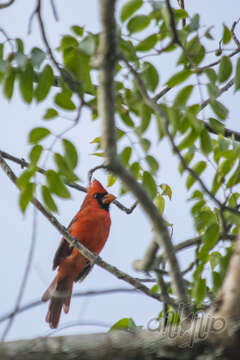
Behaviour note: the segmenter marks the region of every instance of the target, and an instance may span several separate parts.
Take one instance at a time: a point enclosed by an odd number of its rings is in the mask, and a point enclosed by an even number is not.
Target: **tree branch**
[[[170,267],[170,271],[175,291],[179,302],[185,304],[185,315],[191,312],[187,293],[181,275],[178,262],[174,252],[172,243],[168,231],[167,227],[162,217],[149,196],[142,186],[137,182],[135,178],[122,164],[117,156],[114,112],[115,114],[114,83],[114,77],[115,63],[118,56],[116,40],[115,5],[116,1],[112,0],[101,0],[101,14],[102,30],[100,38],[99,55],[99,94],[98,99],[99,115],[102,120],[102,132],[103,146],[109,170],[119,176],[129,189],[136,197],[139,202],[152,222],[154,229],[159,236],[158,241],[165,251]]]
[[[4,158],[14,162],[20,165],[22,168],[27,167],[30,165],[25,159],[16,157],[6,152],[0,150],[0,156],[2,156]],[[114,204],[121,210],[125,212],[126,214],[130,214],[133,212],[137,205],[137,202],[134,202],[132,206],[129,209],[117,200],[114,200],[113,203]],[[77,190],[85,193],[87,192],[87,188],[83,186],[76,183],[70,183],[66,181],[66,185]],[[36,171],[42,174],[46,174],[44,173],[47,171],[40,167],[38,167]]]
[[[115,288],[111,289],[91,290],[73,293],[72,295],[73,299],[75,297],[88,297],[105,295],[109,295],[122,293],[133,294],[141,294],[141,292],[137,292],[137,290],[133,288]],[[2,314],[0,317],[0,323],[7,320],[7,319],[11,318],[15,315],[26,311],[38,306],[43,305],[44,305],[44,301],[43,303],[40,299],[38,300],[32,301],[24,305],[23,305],[16,310],[15,309],[6,313],[7,314]]]
[[[0,9],[3,9],[8,7],[12,5],[15,1],[16,0],[10,0],[10,1],[4,4],[0,4]]]

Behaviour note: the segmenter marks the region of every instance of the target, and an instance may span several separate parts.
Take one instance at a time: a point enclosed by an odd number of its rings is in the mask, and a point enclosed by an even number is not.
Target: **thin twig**
[[[120,270],[116,267],[106,262],[98,255],[94,254],[90,251],[75,238],[71,235],[63,225],[59,223],[55,216],[48,212],[38,200],[34,196],[31,202],[48,220],[62,235],[67,242],[73,247],[77,248],[80,253],[85,257],[92,263],[97,265],[109,272],[119,279],[123,280],[137,289],[143,292],[147,295],[159,301],[162,301],[162,297],[160,295],[152,293],[151,290],[144,285],[139,281],[135,280],[134,278]],[[17,186],[17,178],[12,170],[0,155],[0,166],[12,182]],[[176,307],[175,301],[172,299],[172,306]]]
[[[217,65],[221,62],[221,57],[220,59],[216,61],[201,67],[198,67],[197,70],[199,72],[201,72],[211,67],[213,67]],[[230,54],[227,56],[230,58],[234,56],[240,52],[240,48],[239,48],[235,50]]]
[[[234,21],[234,22],[231,29],[233,39],[236,44],[239,49],[240,47],[240,42],[237,37],[235,33],[235,28],[238,23],[239,23],[240,19],[240,18],[236,21]]]
[[[227,82],[227,84],[222,87],[219,91],[218,96],[217,94],[216,98],[220,97],[223,93],[229,90],[229,88],[231,88],[234,84],[234,78],[231,79],[231,80]],[[202,103],[200,108],[200,112],[202,110],[210,103],[211,99],[212,98],[209,98],[203,102]]]
[[[139,292],[135,289],[127,288],[115,288],[111,289],[90,290],[79,292],[77,292],[72,294],[72,297],[89,297],[93,296],[110,295],[121,293],[134,294],[141,294],[141,292]],[[12,318],[14,314],[18,314],[24,312],[33,308],[44,304],[41,300],[40,298],[39,300],[31,301],[25,304],[20,307],[15,311],[15,309],[10,311],[5,314],[0,315],[0,323],[7,320],[7,319]]]
[[[0,156],[2,156],[4,158],[14,162],[20,165],[22,168],[29,167],[30,164],[24,159],[23,158],[21,159],[10,154],[6,152],[0,150]],[[114,200],[113,202],[119,209],[123,211],[127,214],[131,214],[133,212],[137,205],[137,202],[134,202],[132,206],[129,209],[117,200]],[[74,189],[85,193],[87,192],[87,188],[83,186],[76,183],[70,183],[66,181],[66,185]],[[38,167],[36,171],[42,174],[46,174],[44,173],[47,171],[40,167]]]
[[[4,4],[0,4],[0,9],[3,9],[8,7],[12,5],[15,1],[16,0],[10,0],[10,1]]]
[[[51,0],[50,2],[52,9],[54,17],[57,22],[59,21],[59,18],[55,2],[53,1],[55,0]]]

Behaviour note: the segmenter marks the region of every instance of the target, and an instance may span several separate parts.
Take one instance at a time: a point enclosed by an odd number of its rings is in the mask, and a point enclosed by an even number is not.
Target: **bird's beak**
[[[102,202],[104,204],[109,204],[115,200],[117,198],[113,195],[111,194],[107,194],[103,197]]]

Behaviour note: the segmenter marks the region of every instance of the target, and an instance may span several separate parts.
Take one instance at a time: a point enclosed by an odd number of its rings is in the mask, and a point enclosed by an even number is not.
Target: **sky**
[[[68,316],[62,314],[60,330],[56,333],[51,332],[44,320],[47,309],[46,303],[17,316],[6,340],[58,334],[58,335],[101,331],[107,330],[96,324],[110,326],[123,317],[132,317],[137,325],[147,326],[149,320],[156,317],[161,308],[159,302],[140,294],[118,294],[86,298],[73,298]],[[0,170],[0,217],[1,239],[0,265],[1,283],[0,316],[13,309],[20,286],[25,267],[32,235],[33,211],[31,205],[25,215],[21,214],[18,204],[18,191]],[[134,276],[141,276],[132,269],[132,261],[142,257],[152,237],[151,225],[140,207],[128,216],[113,205],[111,209],[112,226],[108,241],[101,255],[103,259]],[[0,96],[1,119],[0,124],[0,149],[21,158],[26,158],[30,148],[27,142],[27,135],[32,128],[44,124],[41,119],[45,109],[52,105],[52,99],[56,91],[52,91],[50,98],[38,106],[34,103],[30,105],[23,104],[18,89],[10,103]],[[160,183],[167,183],[172,187],[173,193],[172,201],[166,200],[166,219],[174,225],[173,242],[177,243],[196,234],[189,214],[189,207],[183,178],[178,174],[176,161],[167,145],[164,141],[158,148],[161,164],[159,175]],[[54,276],[52,269],[52,259],[60,239],[59,234],[42,215],[37,214],[37,236],[32,267],[21,304],[40,298]],[[58,9],[60,21],[56,24],[49,6],[45,0],[44,15],[51,47],[55,49],[60,40],[61,35],[66,33],[72,25],[84,25],[89,31],[98,32],[100,27],[97,0],[82,2],[58,0],[56,4]],[[42,47],[37,21],[33,20],[32,33],[27,35],[28,20],[33,9],[33,2],[23,0],[1,11],[1,27],[8,31],[10,37],[25,37],[27,50],[34,46]],[[83,111],[78,127],[67,134],[79,150],[80,163],[77,172],[84,185],[87,181],[87,173],[89,169],[99,164],[100,160],[88,154],[94,152],[94,147],[90,142],[100,134],[100,121],[92,122],[88,111]],[[198,12],[202,15],[201,24],[215,24],[214,34],[221,34],[223,22],[230,26],[239,12],[240,4],[233,0],[226,2],[222,0],[185,1],[185,5],[190,14]],[[82,284],[75,284],[74,291],[81,291],[111,288],[131,288],[125,283],[117,279],[96,265],[94,269]],[[67,225],[78,210],[84,197],[82,193],[71,189],[71,201],[58,200],[58,206],[60,210],[57,217],[62,224]],[[230,117],[226,125],[236,130],[238,129],[238,95],[233,98],[231,91],[221,99],[230,106]],[[168,56],[164,55],[161,59],[162,68],[161,79],[162,85],[169,78],[174,68],[175,64],[168,61]],[[181,267],[185,268],[190,260],[190,251],[179,257]],[[49,126],[59,131],[68,123],[58,120]],[[130,207],[134,200],[129,194],[119,200]],[[95,176],[106,186],[106,174],[100,171]],[[21,169],[13,163],[9,163],[17,174],[21,174]],[[0,335],[5,328],[6,322],[0,324]],[[77,322],[81,324],[70,328],[63,327]],[[117,185],[110,190],[117,193]],[[86,326],[86,323],[95,324]],[[176,1],[171,4],[176,6]]]

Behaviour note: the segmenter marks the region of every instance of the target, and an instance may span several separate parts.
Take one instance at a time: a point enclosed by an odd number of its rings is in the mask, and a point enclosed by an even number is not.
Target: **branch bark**
[[[172,278],[173,286],[179,302],[184,304],[185,314],[187,315],[191,312],[189,299],[187,293],[181,274],[179,266],[167,227],[161,215],[151,199],[143,187],[139,184],[135,178],[122,164],[117,156],[115,127],[115,120],[114,116],[115,110],[114,85],[114,73],[116,61],[118,57],[118,53],[116,41],[115,7],[116,1],[112,0],[101,0],[101,16],[102,30],[100,38],[99,53],[99,92],[98,101],[99,115],[102,120],[102,129],[103,149],[105,153],[107,163],[109,170],[116,174],[125,184],[134,195],[141,205],[152,222],[154,229],[158,235],[158,244],[163,248],[170,265],[170,273]]]

